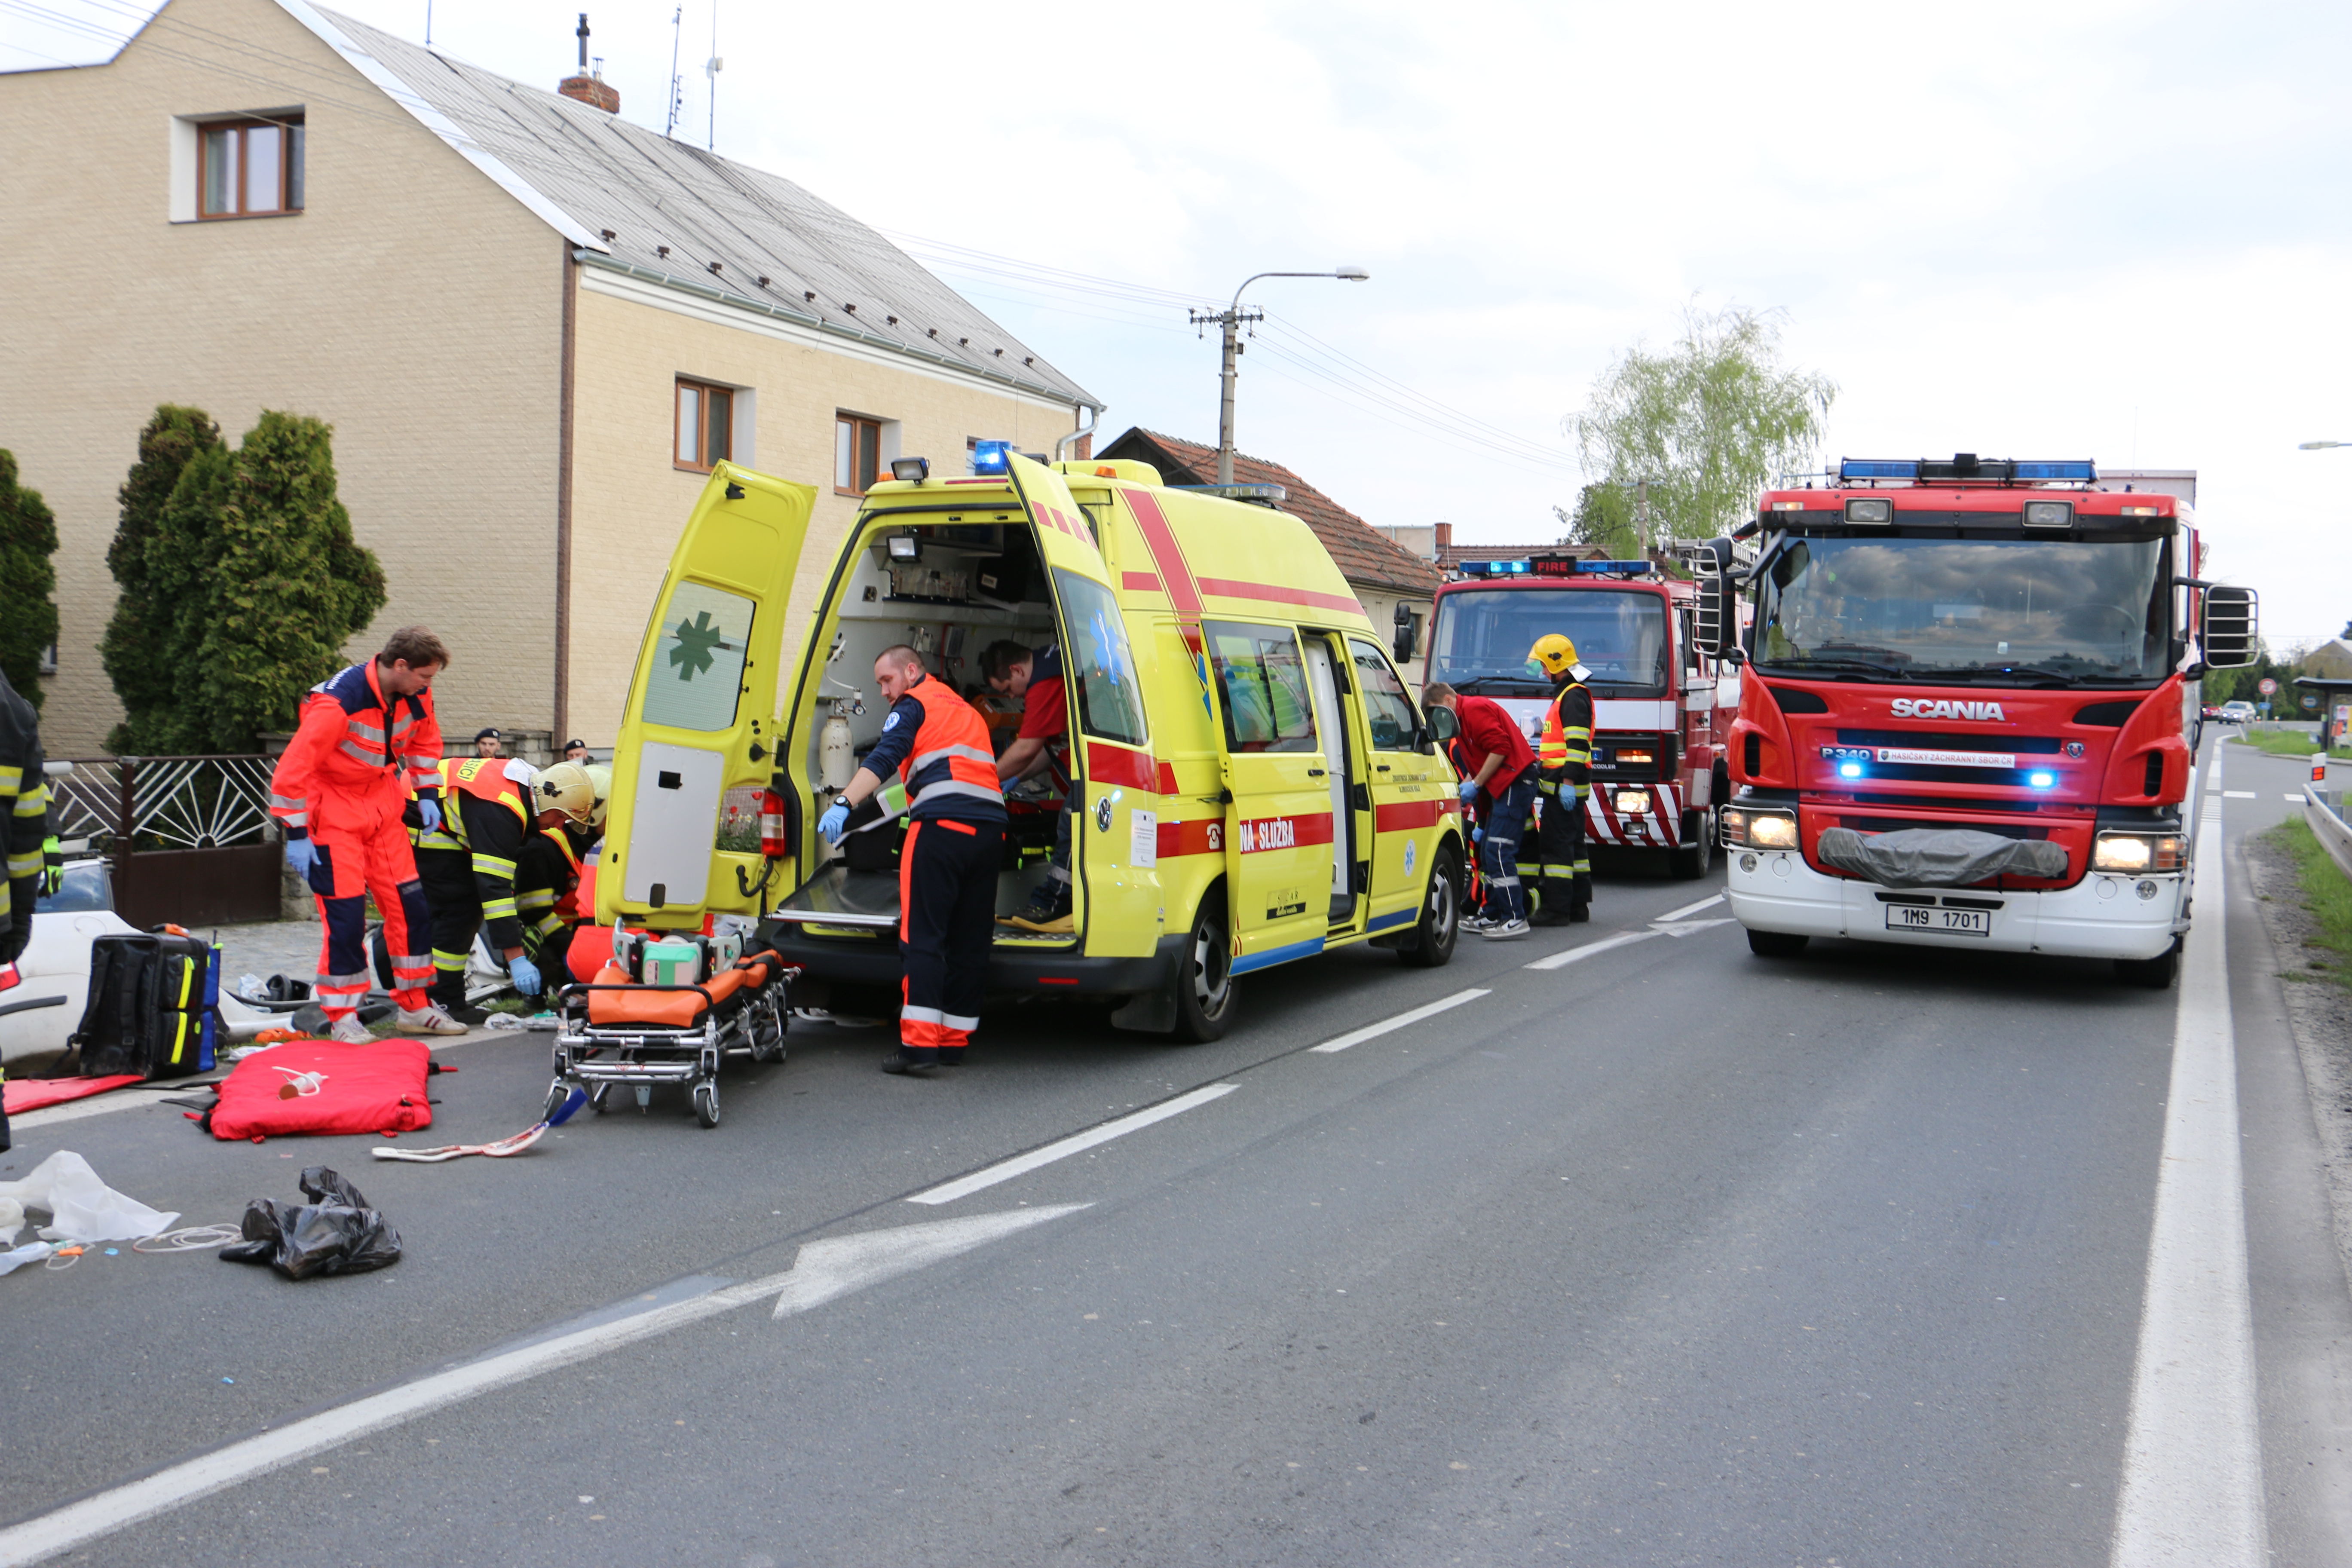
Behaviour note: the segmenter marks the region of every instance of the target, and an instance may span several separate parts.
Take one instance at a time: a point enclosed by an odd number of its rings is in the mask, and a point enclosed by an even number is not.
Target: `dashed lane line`
[[[1232,1093],[1240,1086],[1231,1082],[1216,1082],[992,1165],[910,1196],[905,1201],[925,1205],[943,1205],[1147,1127]]]
[[[1672,921],[1681,920],[1702,910],[1709,908],[1724,901],[1726,895],[1720,892],[1710,897],[1654,918],[1655,921]]]
[[[1632,944],[1668,934],[1665,930],[1654,928],[1622,932],[1615,936],[1550,954],[1523,965],[1527,970],[1549,971]]]
[[[1334,1054],[1435,1016],[1468,1002],[1491,994],[1488,988],[1471,988],[1397,1016],[1390,1019],[1358,1029],[1311,1047],[1313,1053]]]

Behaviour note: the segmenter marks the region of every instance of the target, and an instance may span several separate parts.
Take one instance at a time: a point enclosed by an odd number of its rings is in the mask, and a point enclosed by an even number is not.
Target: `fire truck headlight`
[[[2093,870],[2127,875],[2150,872],[2177,872],[2184,868],[2186,854],[2185,838],[2176,835],[2103,834],[2095,841]]]
[[[1616,794],[1614,799],[1614,808],[1619,815],[1645,815],[1651,811],[1651,801],[1647,791],[1621,791]]]
[[[1799,847],[1798,822],[1792,815],[1778,812],[1751,812],[1745,814],[1745,844],[1759,849],[1785,850]]]

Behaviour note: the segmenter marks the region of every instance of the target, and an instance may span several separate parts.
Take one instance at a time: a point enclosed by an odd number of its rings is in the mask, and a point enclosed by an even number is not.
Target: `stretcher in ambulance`
[[[1054,770],[1012,790],[997,910],[1019,910],[1045,874],[1066,792],[1072,820],[1073,930],[996,929],[991,992],[1089,995],[1116,1001],[1115,1025],[1199,1041],[1221,1036],[1233,1019],[1236,977],[1352,942],[1374,942],[1424,966],[1447,963],[1456,940],[1465,862],[1454,772],[1339,570],[1306,523],[1267,506],[1163,487],[1149,466],[1132,462],[1041,463],[983,443],[972,477],[931,478],[919,458],[871,490],[824,584],[813,628],[787,658],[780,636],[814,491],[726,464],[715,471],[681,538],[634,678],[615,764],[599,919],[655,927],[691,926],[720,913],[758,919],[760,942],[805,970],[795,1001],[849,1003],[898,988],[897,872],[822,841],[813,826],[877,738],[887,708],[872,687],[875,657],[902,642],[989,716],[1000,754],[1016,728],[982,677],[982,650],[999,640],[1062,650],[1068,751]]]

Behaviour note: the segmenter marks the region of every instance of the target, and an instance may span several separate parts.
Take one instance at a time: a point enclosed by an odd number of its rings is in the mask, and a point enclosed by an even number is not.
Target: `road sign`
[[[2301,699],[2301,706],[2306,710],[2315,710],[2319,705],[2319,698],[2315,694],[2305,694]]]
[[[2278,685],[2274,679],[2264,678],[2258,682],[2257,689],[2263,696],[2267,697],[2274,694],[2278,689]]]

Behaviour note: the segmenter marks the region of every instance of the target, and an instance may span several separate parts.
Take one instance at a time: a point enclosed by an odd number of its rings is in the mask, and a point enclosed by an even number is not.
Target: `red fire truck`
[[[1735,792],[1722,812],[1730,906],[1759,955],[1790,955],[1817,934],[1924,946],[2108,957],[2126,981],[2169,986],[2189,917],[2198,815],[2189,808],[2202,671],[2252,662],[2257,647],[2253,591],[2204,582],[2192,510],[2173,496],[2101,488],[2093,463],[1997,461],[1963,453],[1949,460],[1843,461],[1832,488],[1768,491],[1739,537],[1756,540],[1753,624],[1744,638],[1713,635],[1746,669],[1728,757]]]
[[[1664,849],[1676,875],[1695,879],[1706,873],[1716,835],[1715,809],[1727,788],[1723,734],[1731,712],[1717,713],[1718,661],[1696,639],[1699,584],[1664,575],[1649,561],[1580,560],[1570,552],[1545,552],[1511,559],[1456,563],[1463,578],[1437,590],[1428,639],[1427,679],[1496,700],[1537,740],[1552,687],[1528,665],[1530,647],[1545,634],[1563,633],[1575,643],[1595,702],[1591,786],[1586,805],[1588,842],[1593,846]],[[1521,876],[1538,876],[1533,834],[1523,846]]]

